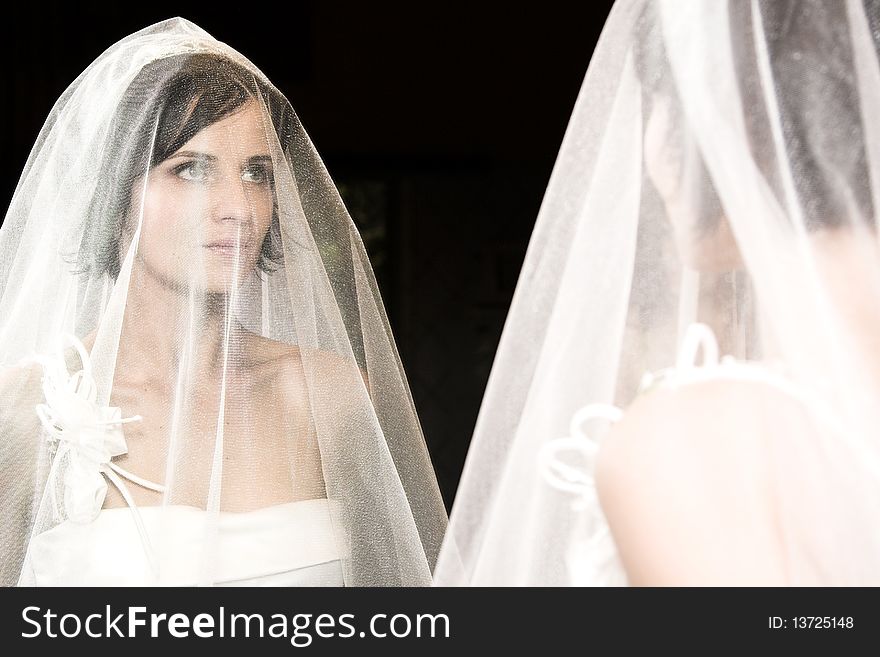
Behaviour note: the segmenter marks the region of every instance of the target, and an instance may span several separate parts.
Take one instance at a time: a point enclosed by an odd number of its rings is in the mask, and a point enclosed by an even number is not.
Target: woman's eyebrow
[[[168,158],[169,160],[186,157],[214,162],[218,160],[217,156],[208,153],[186,150],[178,151]],[[266,154],[252,155],[247,160],[248,164],[270,162],[271,163],[272,159],[270,155]]]
[[[207,153],[192,151],[177,151],[168,158],[169,159],[184,157],[188,157],[212,161],[216,161],[217,157],[213,155]]]

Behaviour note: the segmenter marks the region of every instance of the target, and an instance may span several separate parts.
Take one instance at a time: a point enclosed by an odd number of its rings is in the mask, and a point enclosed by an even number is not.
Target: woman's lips
[[[240,244],[233,240],[222,240],[209,243],[204,245],[204,248],[213,254],[225,256],[232,256],[247,250],[247,243],[242,243]]]

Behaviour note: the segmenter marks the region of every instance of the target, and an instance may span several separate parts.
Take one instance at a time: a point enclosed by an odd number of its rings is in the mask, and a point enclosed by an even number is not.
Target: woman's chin
[[[240,272],[236,280],[232,271],[206,271],[195,275],[176,277],[170,277],[166,279],[174,289],[183,294],[190,294],[200,297],[227,295],[235,288],[240,287],[248,276]]]
[[[195,288],[201,290],[207,294],[229,294],[233,289],[241,286],[253,269],[246,269],[239,271],[236,278],[235,273],[231,268],[227,271],[211,272],[205,272],[206,275],[197,283],[193,283]]]

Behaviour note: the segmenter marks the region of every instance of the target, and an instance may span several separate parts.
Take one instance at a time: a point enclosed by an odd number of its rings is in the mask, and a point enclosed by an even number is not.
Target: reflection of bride
[[[2,577],[6,584],[194,584],[415,585],[427,583],[445,525],[445,512],[370,265],[338,193],[288,102],[248,61],[189,22],[177,19],[146,28],[110,48],[78,78],[57,103],[28,161],[0,234],[0,475],[3,479]]]
[[[487,391],[435,577],[440,584],[876,584],[880,579],[880,410],[880,265],[875,216],[880,190],[880,144],[874,122],[880,108],[880,72],[873,30],[879,7],[858,2],[679,2],[620,0],[612,12],[593,57],[541,210]]]

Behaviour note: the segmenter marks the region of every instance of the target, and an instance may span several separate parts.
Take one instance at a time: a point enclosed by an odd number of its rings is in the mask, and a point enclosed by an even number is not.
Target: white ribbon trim
[[[137,476],[112,463],[110,459],[128,452],[121,425],[142,420],[140,415],[122,418],[119,407],[97,405],[97,386],[93,377],[90,357],[83,343],[73,335],[62,333],[53,357],[40,356],[36,360],[43,368],[42,385],[46,403],[36,405],[36,412],[47,434],[47,440],[56,450],[49,476],[49,483],[54,509],[58,508],[55,492],[55,481],[62,463],[66,462],[63,478],[65,514],[71,522],[86,523],[94,521],[102,509],[106,496],[108,480],[117,488],[131,510],[148,560],[154,572],[158,573],[158,564],[145,526],[131,494],[121,477],[154,491],[164,493],[165,487]],[[82,364],[82,369],[70,375],[64,356],[65,343],[76,348]]]

